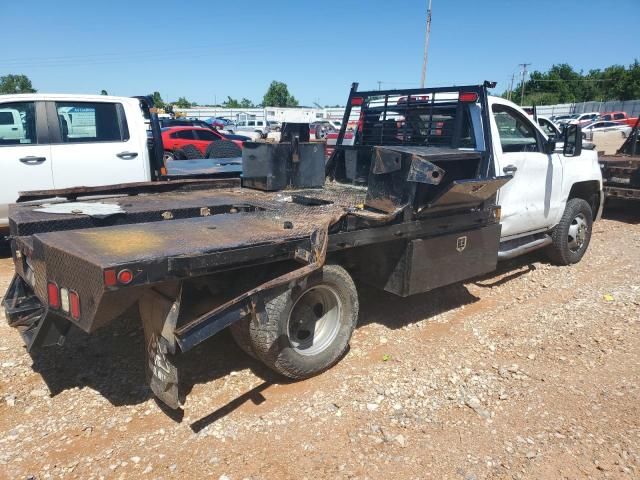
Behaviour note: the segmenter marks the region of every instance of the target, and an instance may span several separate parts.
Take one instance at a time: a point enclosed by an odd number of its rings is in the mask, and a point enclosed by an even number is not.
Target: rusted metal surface
[[[623,199],[636,200],[640,199],[640,156],[617,155],[615,156],[603,156],[599,158],[603,179],[605,196]]]
[[[20,261],[16,267],[22,276],[33,275],[35,279],[35,291],[39,298],[46,300],[46,282],[51,281],[78,292],[84,301],[82,318],[74,323],[86,331],[92,331],[105,323],[139,298],[140,292],[132,287],[119,291],[104,287],[104,270],[126,266],[135,273],[130,287],[152,285],[158,282],[204,274],[257,262],[296,259],[296,251],[311,250],[314,237],[321,235],[324,239],[330,226],[347,214],[361,209],[366,191],[358,187],[333,185],[323,189],[276,192],[266,192],[237,188],[162,193],[146,196],[109,198],[98,201],[116,203],[122,207],[124,223],[102,228],[85,228],[87,216],[37,212],[34,204],[13,207],[12,216],[22,227],[30,222],[45,222],[44,232],[17,239],[18,250],[23,249],[30,259],[29,273]],[[138,218],[142,214],[152,216],[142,223],[126,223],[128,217]],[[195,215],[187,218],[176,218],[181,211]],[[379,215],[368,214],[371,221],[381,220]],[[114,303],[114,294],[121,300]]]
[[[240,186],[240,178],[226,178],[224,179],[184,179],[162,182],[139,182],[90,187],[85,186],[60,189],[40,190],[24,192],[19,192],[19,197],[17,202],[23,202],[54,198],[65,198],[70,200],[85,196],[102,195],[117,195],[121,194],[134,195],[146,193],[158,193],[172,191],[189,188],[204,188],[208,189],[238,187]]]

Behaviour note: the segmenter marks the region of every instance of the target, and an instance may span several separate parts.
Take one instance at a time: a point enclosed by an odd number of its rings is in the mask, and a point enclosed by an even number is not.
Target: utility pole
[[[513,85],[515,77],[515,73],[512,73],[512,76],[508,93],[507,100],[511,100],[513,88]]]
[[[421,81],[421,88],[425,87],[426,74],[426,70],[428,57],[428,49],[429,45],[431,24],[432,10],[432,0],[429,0],[428,5],[426,25],[426,30],[424,52],[423,63]]]
[[[518,65],[523,68],[522,69],[521,75],[522,73],[521,95],[521,100],[520,105],[522,106],[524,102],[525,83],[525,79],[527,72],[527,67],[531,65],[531,63],[523,63]]]
[[[378,90],[380,91],[381,89],[382,81],[377,81],[378,85]]]

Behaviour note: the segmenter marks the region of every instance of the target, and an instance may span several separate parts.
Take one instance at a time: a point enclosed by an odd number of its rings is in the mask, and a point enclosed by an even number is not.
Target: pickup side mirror
[[[563,136],[564,141],[563,154],[565,156],[571,157],[576,156],[580,156],[582,149],[582,136],[581,127],[575,123],[571,125],[567,125],[564,131]]]
[[[556,141],[555,136],[550,136],[546,141],[544,147],[544,152],[547,154],[553,154],[555,150],[556,146]]]

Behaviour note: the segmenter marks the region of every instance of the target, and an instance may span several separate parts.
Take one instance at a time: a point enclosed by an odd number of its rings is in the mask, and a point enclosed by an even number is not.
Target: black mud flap
[[[52,346],[56,345],[61,346],[71,325],[67,320],[49,312],[47,306],[40,301],[31,288],[19,275],[15,274],[2,302],[9,326],[17,329],[21,335],[26,347],[29,352],[38,347]]]
[[[146,356],[145,363],[147,380],[151,389],[158,399],[171,408],[176,409],[181,408],[184,400],[180,394],[178,369],[175,363],[176,351],[176,343],[174,337],[174,332],[180,310],[181,288],[172,286],[162,290],[152,289],[145,293],[140,300],[140,311],[142,319],[145,339]]]

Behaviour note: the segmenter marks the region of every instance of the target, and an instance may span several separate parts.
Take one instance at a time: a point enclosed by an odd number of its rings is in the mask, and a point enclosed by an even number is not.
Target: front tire
[[[552,243],[549,247],[548,251],[548,255],[552,262],[559,265],[567,265],[574,264],[580,261],[586,252],[591,238],[593,219],[593,213],[588,202],[579,198],[573,198],[567,202],[564,213],[560,221],[552,233]]]
[[[349,342],[357,322],[359,305],[355,284],[347,272],[342,267],[335,265],[325,265],[322,270],[309,276],[304,287],[290,289],[267,300],[265,304],[267,320],[263,322],[253,319],[250,324],[249,333],[253,354],[274,371],[292,379],[304,379],[323,372],[339,361],[348,349]]]

